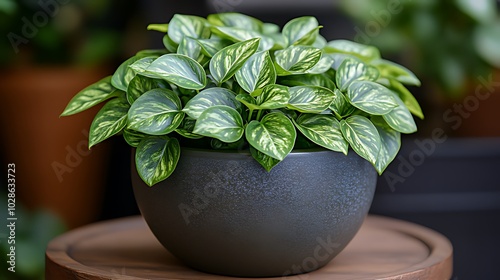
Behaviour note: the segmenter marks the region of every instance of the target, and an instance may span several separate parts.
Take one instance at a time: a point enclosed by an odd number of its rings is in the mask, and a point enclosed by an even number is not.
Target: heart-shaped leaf
[[[213,88],[209,88],[202,91],[193,97],[185,106],[183,110],[184,112],[194,119],[198,119],[201,114],[208,108],[219,105],[225,105],[237,110],[241,110],[241,104],[237,101],[233,92],[225,88],[215,87]]]
[[[197,134],[218,139],[224,142],[229,143],[238,141],[242,136],[244,132],[243,121],[240,114],[233,108],[222,105],[217,105],[209,108],[203,111],[197,120],[193,132]]]
[[[246,138],[250,145],[261,152],[269,156],[282,161],[293,149],[296,137],[296,131],[292,122],[282,113],[274,112],[276,113],[270,113],[264,116],[261,121],[251,121],[247,126],[245,132]]]
[[[394,159],[399,151],[401,144],[401,134],[398,132],[390,128],[381,117],[375,117],[371,119],[375,126],[380,136],[381,142],[380,150],[375,165],[376,170],[381,175],[387,167]]]
[[[376,83],[367,81],[353,81],[350,85],[347,91],[347,97],[350,103],[357,108],[368,113],[375,115],[383,115],[388,113],[392,111],[398,104],[393,96],[392,92],[385,87]]]
[[[162,135],[167,134],[175,130],[179,126],[185,114],[181,110],[182,106],[179,98],[173,91],[166,89],[154,89],[145,93],[136,100],[132,105],[128,113],[128,117],[129,121],[128,128],[134,130],[151,135]]]
[[[410,112],[403,102],[395,92],[389,91],[393,98],[397,103],[399,105],[390,112],[382,116],[390,127],[399,132],[409,134],[417,131],[417,127],[413,118]]]
[[[256,51],[260,40],[259,38],[256,38],[233,44],[221,50],[214,55],[211,60],[209,66],[211,74],[215,81],[220,85],[224,82],[231,78]]]
[[[178,47],[177,52],[179,54],[185,55],[199,62],[202,60],[203,56],[201,52],[201,47],[198,43],[197,40],[189,37],[184,37]]]
[[[346,119],[340,121],[340,128],[344,137],[356,153],[374,165],[375,165],[379,154],[381,143],[380,137],[377,130],[371,121],[365,117],[358,115],[353,115]]]
[[[140,74],[144,76],[152,78],[156,78],[156,75],[152,74],[148,74],[146,71],[153,61],[157,59],[159,57],[145,57],[140,59],[129,65],[129,68],[133,70],[136,74]]]
[[[179,45],[184,37],[189,37],[197,39],[200,38],[206,39],[210,37],[210,30],[208,22],[206,19],[196,16],[175,14],[171,20],[168,27],[168,35],[171,39],[171,40]]]
[[[238,83],[244,90],[250,93],[269,84],[274,84],[276,81],[276,71],[272,60],[270,56],[268,50],[264,52],[259,52],[254,54],[245,62],[241,68],[237,71],[235,76]]]
[[[276,61],[278,75],[305,74],[308,70],[313,68],[319,61],[321,57],[321,50],[310,46],[292,46],[283,50],[275,51],[275,63]]]
[[[276,159],[265,154],[261,152],[254,148],[255,147],[250,146],[250,151],[252,156],[266,171],[270,172],[275,166],[281,162],[280,160]]]
[[[365,45],[351,41],[347,40],[335,40],[327,43],[327,46],[325,46],[324,50],[329,53],[338,53],[352,55],[362,59],[364,61],[371,61],[375,59],[380,59],[380,52],[376,47]]]
[[[394,80],[390,80],[390,86],[393,91],[397,93],[399,97],[410,111],[413,114],[421,119],[424,119],[424,115],[420,106],[418,102],[408,89],[402,84],[399,82]]]
[[[320,27],[316,18],[309,16],[303,16],[291,20],[284,25],[282,32],[286,39],[287,38],[288,45],[310,45],[314,43],[319,32]]]
[[[156,76],[185,89],[190,89],[199,90],[204,88],[206,84],[206,73],[202,66],[196,61],[188,56],[176,54],[166,54],[157,59],[147,68],[146,72],[156,75]]]
[[[386,60],[382,59],[378,59],[370,63],[379,69],[381,77],[392,79],[408,85],[420,86],[421,84],[420,80],[416,76],[415,74],[405,67],[396,63]]]
[[[336,118],[331,115],[305,114],[302,114],[297,120],[293,120],[296,126],[303,135],[316,144],[323,147],[334,151],[341,152],[347,155],[348,149],[348,143],[344,138],[340,129],[340,122]]]
[[[149,186],[151,186],[168,178],[174,171],[180,157],[180,146],[177,139],[165,136],[148,137],[141,141],[141,142],[137,148],[135,158],[135,162],[138,173],[142,180]]]
[[[61,116],[67,116],[75,114],[81,112],[90,108],[110,98],[115,97],[120,95],[120,91],[117,91],[111,84],[111,75],[87,87],[75,95],[70,101],[64,110]]]
[[[338,69],[336,75],[336,83],[339,89],[344,93],[353,81],[376,81],[379,76],[379,71],[374,67],[366,64],[356,59],[352,58],[346,58],[342,63]]]
[[[207,17],[208,21],[212,24],[218,26],[234,27],[244,29],[252,30],[260,32],[262,31],[263,25],[262,21],[250,16],[239,13],[228,12],[224,13],[212,14]]]
[[[130,82],[128,87],[126,96],[130,104],[133,104],[140,96],[146,92],[156,88],[169,88],[168,83],[163,80],[152,78],[140,75],[136,75]]]
[[[246,41],[259,38],[260,40],[258,47],[258,51],[263,51],[270,50],[274,45],[274,40],[271,38],[256,31],[245,29],[230,27],[217,27],[212,27],[212,32],[218,36],[223,39],[227,39],[234,42],[239,42]]]
[[[297,111],[305,113],[320,113],[328,109],[328,108],[334,99],[335,95],[332,91],[326,88],[314,86],[297,86],[289,88],[290,98],[288,107]]]
[[[116,88],[122,91],[126,92],[129,83],[133,78],[136,74],[136,72],[132,69],[129,66],[141,58],[137,56],[133,56],[122,63],[117,69],[113,75],[111,80],[111,84]]]
[[[259,109],[277,109],[286,107],[290,99],[290,94],[287,87],[279,85],[274,84],[265,86],[256,98],[256,103],[259,107]]]
[[[232,41],[215,38],[217,39],[198,39],[196,40],[199,45],[200,45],[202,53],[207,56],[209,57],[213,57],[217,52],[231,44],[231,42]]]
[[[91,125],[89,133],[89,148],[107,139],[123,130],[127,123],[127,114],[130,107],[129,103],[124,96],[117,98],[113,99],[107,102],[96,115]]]

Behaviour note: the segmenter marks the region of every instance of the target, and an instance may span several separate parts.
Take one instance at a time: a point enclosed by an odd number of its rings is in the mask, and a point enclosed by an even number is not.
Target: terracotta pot
[[[132,172],[134,193],[141,213],[158,240],[175,256],[190,267],[206,272],[232,276],[259,277],[284,276],[308,272],[322,267],[335,257],[352,239],[360,227],[369,209],[374,193],[377,177],[375,170],[369,163],[351,151],[348,156],[330,151],[294,152],[268,173],[247,153],[230,153],[183,149],[177,168],[169,178],[152,187],[148,187],[138,176],[134,165]]]
[[[45,208],[51,210],[61,217],[70,228],[94,221],[100,212],[101,199],[105,182],[105,174],[109,155],[104,144],[88,151],[88,132],[97,108],[74,116],[61,118],[59,116],[70,99],[83,88],[110,74],[104,69],[46,68],[23,68],[0,72],[0,96],[2,107],[0,121],[2,125],[2,138],[4,161],[16,164],[16,193],[18,200],[30,208]]]

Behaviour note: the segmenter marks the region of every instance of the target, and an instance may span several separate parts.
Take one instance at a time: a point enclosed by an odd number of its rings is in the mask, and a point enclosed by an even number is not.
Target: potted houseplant
[[[133,148],[135,158],[132,170],[134,192],[141,212],[157,237],[170,252],[192,267],[214,273],[242,276],[277,276],[307,272],[323,266],[344,248],[359,228],[369,208],[376,183],[376,172],[380,174],[395,157],[400,147],[400,134],[416,132],[416,126],[411,113],[423,118],[419,105],[403,84],[419,85],[419,80],[406,68],[383,59],[376,48],[344,40],[327,41],[318,33],[321,27],[315,18],[307,16],[292,19],[282,28],[246,15],[235,13],[219,13],[206,18],[176,14],[168,24],[151,24],[148,29],[163,32],[165,49],[141,51],[118,67],[115,73],[82,90],[69,103],[62,115],[66,116],[81,112],[103,101],[108,101],[97,114],[90,128],[89,147],[120,133]]]

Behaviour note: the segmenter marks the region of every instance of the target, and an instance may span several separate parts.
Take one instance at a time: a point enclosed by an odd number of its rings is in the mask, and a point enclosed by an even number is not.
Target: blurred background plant
[[[397,55],[408,65],[424,80],[432,82],[445,97],[450,98],[461,97],[470,87],[471,83],[475,83],[478,75],[487,75],[495,68],[500,68],[500,18],[498,14],[497,1],[493,0],[420,0],[416,1],[404,0],[341,0],[340,8],[364,27],[356,29],[357,42],[376,45],[386,54]],[[391,5],[398,3],[397,15],[389,13]]]

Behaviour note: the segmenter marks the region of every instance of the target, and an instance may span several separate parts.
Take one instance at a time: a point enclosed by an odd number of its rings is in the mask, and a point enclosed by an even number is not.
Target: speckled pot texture
[[[152,187],[143,183],[132,166],[133,187],[137,203],[142,214],[153,233],[169,252],[190,267],[205,272],[230,276],[253,277],[285,276],[309,272],[320,268],[332,260],[352,239],[360,227],[369,209],[374,193],[377,177],[376,171],[369,163],[351,151],[348,156],[339,153],[323,150],[303,152],[293,152],[270,172],[265,171],[248,153],[234,153],[184,149],[175,172],[166,180]]]

